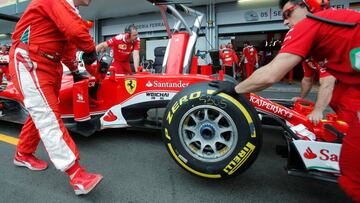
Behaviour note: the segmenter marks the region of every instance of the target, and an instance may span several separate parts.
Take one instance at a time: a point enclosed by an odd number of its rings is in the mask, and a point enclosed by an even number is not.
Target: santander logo
[[[153,87],[153,85],[149,80],[146,84],[147,87]]]
[[[304,157],[308,159],[315,159],[317,156],[315,153],[314,154],[310,148],[309,146],[306,150],[305,154],[304,152]]]
[[[104,118],[104,121],[108,122],[112,122],[118,119],[117,118],[113,113],[111,110],[110,110]]]

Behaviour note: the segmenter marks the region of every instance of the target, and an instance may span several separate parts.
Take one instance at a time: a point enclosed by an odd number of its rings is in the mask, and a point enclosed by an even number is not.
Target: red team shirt
[[[315,61],[323,61],[327,58],[326,70],[341,82],[348,84],[360,84],[360,72],[356,72],[352,67],[350,56],[350,52],[360,46],[360,41],[351,39],[360,39],[360,31],[356,28],[348,28],[340,26],[336,26],[321,22],[308,18],[306,18],[297,24],[291,29],[289,31],[286,36],[280,53],[289,53],[298,55],[304,58],[311,56],[313,57]],[[329,9],[317,13],[314,15],[329,19],[344,22],[360,22],[360,13],[352,10],[339,10]]]
[[[227,48],[223,48],[225,49],[220,50],[220,57],[223,63],[223,65],[228,66],[233,66],[233,63],[236,63],[237,64],[239,60],[237,56],[235,51],[233,49]]]
[[[318,63],[310,59],[306,59],[302,64],[303,69],[304,73],[304,77],[311,77],[315,75],[317,73],[319,73],[319,78],[323,78],[329,76],[331,76],[332,75],[328,72],[327,71],[324,65],[322,66]]]
[[[113,48],[114,60],[116,61],[125,62],[129,62],[130,57],[131,53],[135,50],[140,50],[140,39],[138,38],[135,40],[127,44],[125,40],[126,34],[120,34],[106,41],[107,45]]]
[[[252,46],[248,46],[243,49],[243,55],[244,55],[246,59],[245,63],[255,64],[256,60],[257,50]]]

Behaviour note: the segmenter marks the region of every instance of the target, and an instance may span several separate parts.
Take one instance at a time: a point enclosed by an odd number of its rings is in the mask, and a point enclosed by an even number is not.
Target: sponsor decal
[[[202,93],[201,91],[197,91],[199,92],[194,92],[188,95],[184,96],[174,103],[169,112],[168,111],[167,120],[169,125],[171,124],[172,120],[173,117],[176,112],[180,107],[181,106],[189,101],[189,100],[193,100],[201,97]]]
[[[310,148],[309,146],[306,150],[305,154],[304,152],[304,157],[307,159],[315,159],[317,156],[315,153],[314,154]]]
[[[77,101],[75,102],[80,103],[84,103],[85,102],[82,94],[80,93],[78,93],[77,96]]]
[[[306,159],[314,159],[318,157],[319,159],[320,160],[325,161],[338,162],[339,160],[339,158],[337,154],[333,154],[327,149],[321,149],[319,153],[319,156],[313,152],[310,148],[311,147],[307,147],[307,148],[304,154],[303,154]]]
[[[137,83],[136,79],[125,79],[125,87],[128,93],[131,95],[134,93],[137,87]]]
[[[255,150],[256,146],[249,142],[248,142],[232,161],[222,170],[229,175],[233,174],[236,171],[243,165],[253,152]]]
[[[122,50],[126,50],[127,49],[127,45],[125,44],[119,44],[118,47],[118,49]]]
[[[168,82],[152,81],[153,82],[149,81],[146,84],[147,87],[154,87],[171,88],[184,88],[188,86],[189,86],[190,83],[181,81],[177,82]]]
[[[301,157],[304,163],[307,170],[315,170],[333,173],[338,174],[340,173],[339,162],[339,156],[341,148],[341,144],[324,142],[311,141],[299,140],[294,140],[293,142]]]
[[[149,80],[146,84],[146,87],[153,87],[153,85]]]
[[[161,100],[165,100],[163,99],[168,98],[170,97],[170,93],[164,92],[149,92],[151,93],[146,93],[147,98],[148,97],[151,97],[152,100],[160,99]]]
[[[113,114],[114,113],[110,110],[104,118],[103,120],[107,122],[112,122],[117,120],[117,117]]]
[[[320,154],[319,159],[323,161],[326,161],[339,162],[339,158],[337,154],[332,154],[328,151],[330,150],[325,149],[321,149],[323,150],[320,150]]]
[[[95,81],[89,81],[88,86],[89,87],[95,87],[96,83]]]
[[[260,108],[260,109],[276,115],[279,115],[286,118],[291,118],[293,117],[293,113],[292,113],[285,108],[270,101],[266,99],[260,97],[256,97],[252,95],[251,94],[250,100],[254,106]]]

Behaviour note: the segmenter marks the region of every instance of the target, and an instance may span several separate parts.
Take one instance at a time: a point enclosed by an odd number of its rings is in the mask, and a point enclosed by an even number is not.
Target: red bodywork
[[[320,141],[324,141],[331,142],[336,141],[338,138],[334,133],[326,129],[326,124],[333,126],[339,132],[345,135],[348,132],[349,128],[348,124],[344,122],[337,119],[336,114],[328,114],[326,120],[323,120],[317,125],[312,124],[306,116],[312,111],[314,107],[314,103],[304,100],[299,100],[295,102],[292,109],[286,107],[278,104],[277,103],[261,97],[255,94],[251,93],[248,98],[255,108],[260,112],[273,115],[286,121],[288,126],[292,126],[303,125],[311,132],[315,134],[316,140]],[[309,138],[298,135],[301,139],[309,139]]]

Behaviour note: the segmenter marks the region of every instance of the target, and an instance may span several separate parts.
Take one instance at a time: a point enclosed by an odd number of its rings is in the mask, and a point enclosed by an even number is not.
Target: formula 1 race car
[[[271,101],[253,94],[232,96],[223,93],[213,94],[216,89],[209,86],[209,81],[218,80],[225,80],[236,83],[234,79],[228,77],[220,70],[218,74],[214,74],[205,67],[201,68],[198,75],[198,65],[192,59],[204,14],[181,4],[158,5],[164,17],[166,12],[177,19],[172,31],[165,19],[164,24],[170,36],[163,63],[161,73],[139,72],[132,75],[119,75],[110,67],[111,57],[105,55],[89,68],[96,77],[90,76],[74,84],[72,74],[64,74],[60,94],[60,102],[62,117],[66,127],[72,132],[87,136],[106,128],[124,128],[131,127],[142,128],[161,129],[166,146],[172,158],[183,168],[193,174],[201,177],[222,179],[236,176],[250,167],[257,157],[260,151],[262,142],[262,133],[261,124],[275,123],[283,127],[288,145],[288,173],[301,173],[332,180],[339,174],[338,158],[341,145],[341,139],[346,133],[348,127],[345,123],[336,120],[336,116],[330,116],[318,126],[311,125],[306,116],[313,106],[310,102],[300,101],[293,104],[283,101]],[[0,120],[19,123],[24,123],[28,115],[14,87],[10,81],[4,90],[0,90]],[[195,17],[194,26],[189,26],[185,20],[183,14]]]
[[[192,56],[200,29],[204,14],[182,5],[170,6],[159,5],[162,13],[167,12],[177,19],[171,34],[169,24],[165,24],[171,38],[170,39],[165,54],[162,69],[160,74],[153,74],[149,72],[141,72],[131,75],[125,75],[115,74],[113,67],[108,68],[112,58],[108,56],[100,57],[99,61],[89,68],[93,70],[100,70],[100,64],[107,64],[106,70],[107,74],[96,73],[100,77],[90,77],[74,84],[71,73],[64,73],[62,81],[62,86],[60,92],[60,102],[62,117],[66,126],[70,131],[78,133],[85,136],[89,136],[95,132],[107,128],[120,128],[131,127],[150,128],[161,129],[161,124],[162,116],[156,115],[157,108],[165,108],[166,105],[174,95],[185,87],[195,83],[219,79],[222,75],[198,74],[198,64],[192,62]],[[0,120],[20,123],[24,123],[27,117],[27,113],[24,109],[20,101],[19,96],[12,83],[9,83],[5,89],[0,92],[0,110],[2,114]],[[196,19],[192,27],[189,26],[180,12]],[[76,54],[80,57],[81,54]]]

